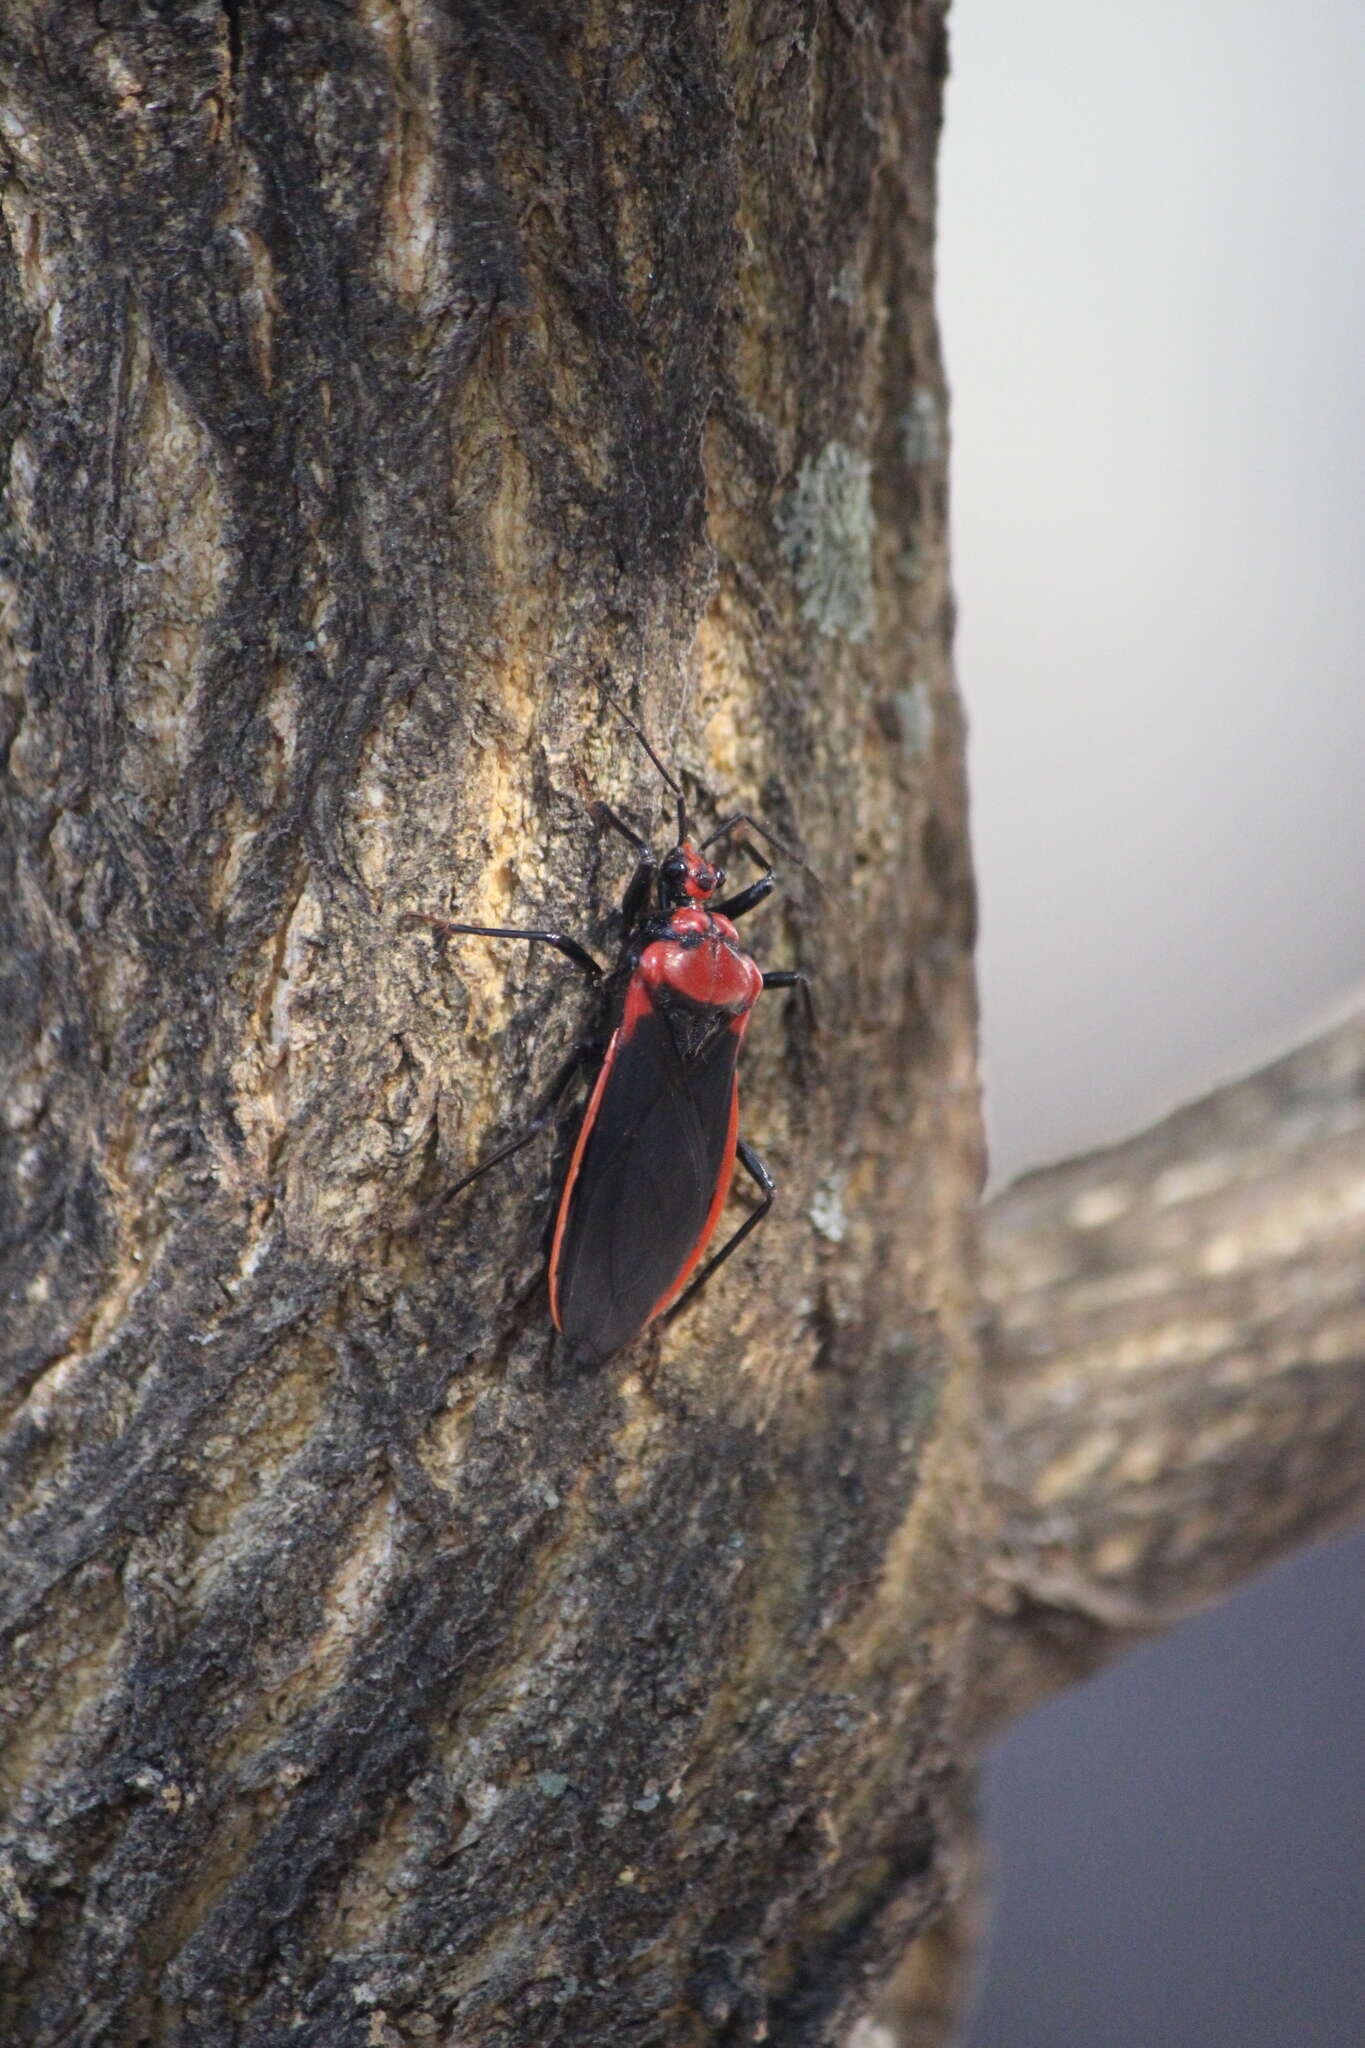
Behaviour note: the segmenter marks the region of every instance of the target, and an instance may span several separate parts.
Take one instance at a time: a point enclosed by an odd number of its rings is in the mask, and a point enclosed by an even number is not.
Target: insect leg
[[[816,1032],[819,1028],[809,979],[803,972],[790,970],[777,970],[763,973],[762,985],[765,990],[785,988],[799,988],[809,1030]]]
[[[400,920],[400,925],[407,927],[427,926],[441,939],[453,934],[505,938],[514,938],[543,943],[560,952],[596,982],[601,980],[605,971],[584,946],[569,936],[553,931],[486,927],[449,921],[422,913],[407,913]]]
[[[715,906],[716,912],[733,920],[746,914],[769,896],[778,886],[777,876],[767,869],[757,880],[735,895]]]
[[[557,1071],[538,1109],[529,1124],[514,1138],[445,1190],[423,1209],[412,1228],[427,1226],[447,1203],[493,1168],[522,1150],[552,1121],[560,1101],[578,1072],[599,1054],[600,1048],[580,1045],[568,1057]]]
[[[762,1198],[759,1204],[737,1229],[723,1247],[711,1258],[698,1276],[662,1318],[665,1323],[671,1322],[690,1304],[720,1266],[739,1246],[767,1215],[775,1196],[776,1185],[760,1157],[744,1139],[740,1138],[737,1143],[737,1157],[761,1191]]]
[[[750,814],[739,812],[729,816],[702,841],[699,850],[703,852],[718,839],[727,835],[740,825],[747,825],[782,856],[795,862],[807,872],[811,872],[799,855],[773,832]]]

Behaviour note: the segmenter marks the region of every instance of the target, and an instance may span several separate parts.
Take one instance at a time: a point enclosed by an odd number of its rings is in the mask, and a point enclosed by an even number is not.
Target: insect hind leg
[[[559,1104],[576,1076],[597,1058],[599,1048],[583,1044],[576,1048],[560,1066],[533,1117],[519,1134],[443,1191],[421,1210],[412,1227],[416,1229],[427,1226],[448,1203],[494,1168],[524,1149],[554,1120]]]
[[[777,1186],[760,1155],[741,1137],[736,1145],[736,1156],[760,1190],[762,1200],[743,1222],[662,1318],[663,1324],[669,1324],[689,1306],[718,1269],[767,1216],[775,1197]]]

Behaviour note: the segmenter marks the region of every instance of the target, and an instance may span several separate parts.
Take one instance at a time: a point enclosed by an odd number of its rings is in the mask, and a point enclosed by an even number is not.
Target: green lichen
[[[828,296],[832,301],[850,308],[858,303],[861,293],[861,281],[860,268],[856,260],[850,259],[842,268],[830,286]]]
[[[934,707],[929,693],[923,682],[918,681],[896,693],[896,699],[903,745],[912,758],[924,758],[932,747],[934,729]]]
[[[792,570],[801,598],[801,616],[824,635],[845,637],[854,644],[866,639],[873,626],[872,565],[873,518],[870,464],[867,457],[835,440],[801,466],[794,485],[775,511],[780,553]]]
[[[826,1176],[817,1189],[808,1213],[812,1224],[819,1233],[833,1243],[842,1243],[847,1231],[847,1221],[843,1199],[843,1175]]]
[[[923,387],[916,390],[900,421],[906,462],[912,469],[942,460],[944,452],[943,420],[938,393],[931,388]]]

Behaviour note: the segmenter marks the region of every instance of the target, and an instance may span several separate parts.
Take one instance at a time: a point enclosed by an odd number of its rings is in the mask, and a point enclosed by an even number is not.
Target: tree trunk
[[[967,1852],[972,1731],[1035,1691],[1080,1564],[1037,1477],[1066,1460],[1066,1421],[1017,1364],[980,1424],[975,1226],[980,1173],[962,726],[949,668],[943,391],[932,305],[933,162],[945,61],[939,4],[564,9],[390,0],[311,6],[25,6],[0,26],[5,547],[5,1481],[4,2038],[29,2043],[362,2044],[835,2043],[862,2029],[890,1966],[951,1897]],[[745,1051],[745,1123],[780,1182],[774,1215],[687,1317],[586,1376],[557,1357],[541,1277],[549,1158],[533,1149],[434,1214],[436,1197],[518,1124],[577,1036],[578,996],[561,960],[469,940],[438,957],[407,912],[568,929],[610,949],[624,849],[593,826],[592,798],[657,825],[660,783],[603,690],[631,701],[706,816],[751,808],[805,857],[752,943],[814,974],[825,1028],[815,1040],[770,996]],[[1088,1547],[1090,1639],[1179,1605],[1179,1563],[1146,1607]],[[1311,1522],[1302,1514],[1192,1576],[1201,1595]],[[1109,1461],[1093,1461],[1069,1527],[1099,1541]],[[1198,1513],[1199,1473],[1158,1513]],[[1015,1692],[984,1684],[985,1647]]]

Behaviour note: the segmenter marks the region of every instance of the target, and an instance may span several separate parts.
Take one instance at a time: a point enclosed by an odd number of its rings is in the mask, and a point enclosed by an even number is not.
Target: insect
[[[429,927],[442,943],[448,936],[521,939],[557,950],[585,974],[597,994],[599,1030],[564,1062],[537,1114],[521,1133],[446,1191],[446,1201],[530,1142],[549,1121],[577,1075],[594,1074],[557,1204],[548,1261],[551,1316],[579,1365],[601,1364],[659,1316],[679,1314],[764,1218],[775,1199],[776,1185],[757,1152],[740,1136],[736,1062],[753,1007],[763,989],[799,988],[813,1023],[808,979],[798,971],[762,971],[740,944],[735,924],[778,886],[770,864],[750,885],[722,899],[726,871],[707,858],[707,849],[744,824],[785,854],[789,850],[746,812],[731,815],[697,846],[690,837],[684,793],[633,720],[611,700],[677,799],[677,841],[660,862],[647,841],[603,802],[593,804],[594,815],[632,843],[640,858],[622,903],[623,940],[617,964],[607,971],[581,943],[559,931],[485,927],[411,912],[402,922]],[[737,1159],[759,1190],[759,1203],[703,1266],[730,1188]]]

